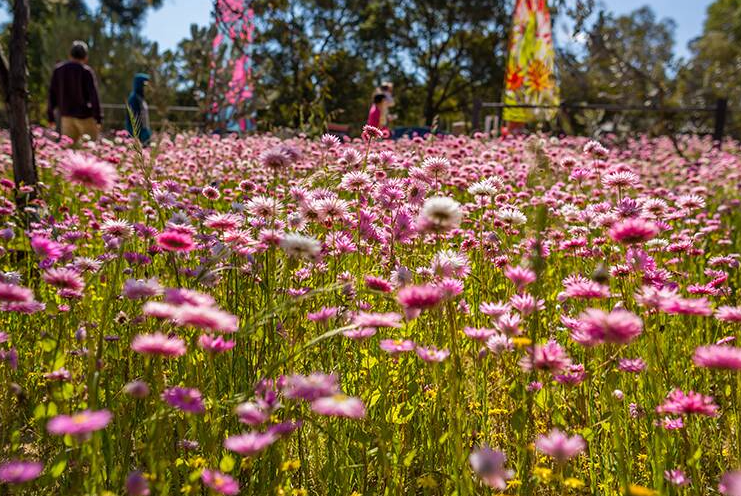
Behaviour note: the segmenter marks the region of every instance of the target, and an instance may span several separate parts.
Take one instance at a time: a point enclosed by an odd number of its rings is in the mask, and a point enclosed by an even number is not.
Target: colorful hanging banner
[[[512,29],[509,46],[509,51],[503,102],[507,104],[542,105],[558,105],[560,100],[558,88],[554,72],[555,62],[550,13],[548,9],[546,0],[517,0],[514,12]],[[557,109],[504,108],[503,121],[523,123],[539,120],[551,120],[555,115]]]
[[[247,107],[253,95],[252,86],[252,64],[250,54],[250,48],[253,41],[254,27],[254,13],[250,5],[252,0],[215,0],[214,14],[217,31],[212,46],[211,75],[208,89],[213,90],[218,81],[226,85],[225,92],[213,100],[211,111],[214,119],[222,124],[227,131],[244,131],[254,129],[254,120],[249,114]],[[226,62],[223,67],[217,66],[218,53],[222,48],[225,52]]]

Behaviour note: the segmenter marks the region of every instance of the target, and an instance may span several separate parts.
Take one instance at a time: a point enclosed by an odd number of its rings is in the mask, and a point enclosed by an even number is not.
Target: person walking
[[[387,102],[386,94],[380,93],[375,93],[373,97],[373,102],[368,114],[367,125],[375,127],[383,131],[385,129],[382,125],[382,116],[385,110]]]
[[[103,116],[99,100],[96,78],[93,69],[87,65],[88,57],[88,48],[85,42],[79,41],[74,41],[70,50],[69,60],[59,63],[53,71],[49,91],[47,117],[50,124],[57,123],[62,134],[69,137],[76,142],[85,134],[94,140],[98,138]]]
[[[148,105],[146,101],[144,91],[150,78],[147,74],[139,73],[134,76],[133,83],[133,89],[128,98],[127,105],[126,120],[125,125],[127,130],[131,136],[137,138],[143,144],[148,144],[151,138],[152,133],[150,125]]]
[[[386,95],[386,103],[383,110],[380,123],[382,127],[390,127],[391,123],[395,116],[390,113],[390,109],[395,106],[395,101],[393,95],[393,83],[388,81],[382,82],[381,86],[378,88],[377,92]]]

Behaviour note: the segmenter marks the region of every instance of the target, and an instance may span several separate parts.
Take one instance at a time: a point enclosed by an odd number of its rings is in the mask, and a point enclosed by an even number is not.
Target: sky
[[[600,4],[608,10],[618,14],[624,14],[647,4],[651,6],[659,18],[670,17],[676,22],[675,49],[677,56],[686,58],[690,55],[686,45],[701,33],[707,7],[713,0],[600,0]],[[163,49],[174,48],[180,40],[189,35],[191,24],[207,25],[210,21],[211,0],[164,0],[163,7],[148,14],[144,28],[144,35],[149,39],[158,42]],[[568,40],[569,32],[562,24],[556,27],[556,40]],[[7,14],[3,12],[0,16],[0,21],[7,21]],[[97,0],[87,0],[92,7],[97,7]]]
[[[646,5],[651,7],[658,19],[669,18],[675,21],[676,25],[675,34],[675,54],[679,57],[687,59],[690,55],[688,45],[691,40],[701,35],[706,15],[706,10],[713,0],[598,0],[598,6],[602,7],[607,11],[612,12],[618,15],[627,14]],[[565,25],[562,23],[556,26],[556,40],[566,40],[571,34]]]

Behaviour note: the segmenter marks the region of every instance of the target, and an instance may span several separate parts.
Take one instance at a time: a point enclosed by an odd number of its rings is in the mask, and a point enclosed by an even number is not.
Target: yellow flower
[[[565,487],[571,488],[574,489],[579,489],[585,486],[584,482],[580,480],[573,477],[570,477],[565,479],[563,483]]]
[[[297,488],[299,489],[293,489],[292,494],[292,496],[307,496],[308,492],[307,490],[302,488]]]
[[[489,415],[504,415],[508,413],[508,410],[500,408],[492,408],[488,410]]]
[[[628,490],[629,496],[658,496],[658,492],[652,489],[646,487],[633,484],[630,484]]]
[[[511,339],[514,345],[515,346],[519,348],[529,346],[532,344],[532,340],[526,337],[516,337]]]
[[[436,399],[437,395],[437,389],[431,388],[427,390],[424,393],[427,398],[432,400]]]
[[[183,494],[191,494],[193,490],[193,488],[191,485],[185,484],[187,485],[182,486],[180,492]]]
[[[521,481],[518,479],[512,479],[507,482],[507,487],[510,488],[514,488],[519,487],[522,485],[522,481]]]
[[[549,68],[541,60],[534,60],[531,63],[526,72],[525,84],[529,89],[530,91],[538,93],[551,88],[554,84],[552,74]]]
[[[553,472],[550,468],[538,466],[534,468],[534,475],[540,480],[547,483],[551,480]]]
[[[348,496],[363,496],[358,491],[354,491]]]
[[[281,465],[281,470],[285,472],[288,471],[294,471],[299,469],[301,465],[301,464],[300,460],[296,459],[292,460],[289,460],[285,462]]]
[[[437,488],[438,484],[434,477],[430,475],[426,475],[418,478],[417,481],[417,485],[419,488],[432,489]]]

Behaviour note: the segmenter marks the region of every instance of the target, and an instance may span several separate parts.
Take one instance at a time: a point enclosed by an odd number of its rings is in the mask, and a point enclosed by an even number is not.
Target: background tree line
[[[320,131],[328,121],[351,124],[356,131],[366,118],[371,92],[383,79],[395,82],[399,125],[430,125],[438,118],[444,127],[455,121],[470,121],[473,100],[500,101],[513,0],[252,0],[256,27],[253,52],[255,84],[254,108],[260,129],[290,128],[308,132]],[[741,106],[741,0],[717,0],[710,6],[702,35],[692,42],[690,60],[678,60],[674,55],[674,22],[657,18],[648,6],[621,17],[598,10],[592,0],[559,0],[551,5],[554,20],[569,18],[580,45],[558,43],[562,33],[556,32],[562,101],[569,103],[616,103],[639,106],[714,105],[716,98],[728,98],[731,109]],[[164,50],[140,34],[147,10],[159,7],[163,0],[102,0],[94,11],[82,0],[32,0],[29,42],[29,75],[32,121],[43,122],[48,80],[53,66],[65,57],[73,39],[85,39],[91,47],[90,62],[98,74],[102,102],[124,103],[134,72],[147,72],[153,76],[148,99],[156,118],[177,124],[208,123],[208,103],[219,88],[209,88],[211,45],[215,29],[206,18],[174,50]],[[570,132],[602,133],[644,131],[659,133],[706,130],[708,115],[581,112],[560,117],[557,128]],[[200,112],[167,114],[166,108],[175,105],[199,106]],[[119,128],[124,113],[108,111],[106,125]],[[738,136],[741,120],[732,113],[731,130]],[[229,54],[223,48],[217,55],[219,66]]]

